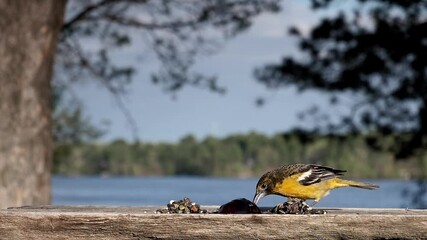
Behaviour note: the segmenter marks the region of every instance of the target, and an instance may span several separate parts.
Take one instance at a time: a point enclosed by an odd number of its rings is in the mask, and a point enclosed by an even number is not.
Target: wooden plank
[[[427,210],[387,209],[325,209],[329,213],[322,215],[306,215],[250,214],[246,215],[240,214],[227,215],[219,214],[157,214],[153,212],[160,207],[152,206],[134,207],[74,206],[42,206],[40,207],[26,207],[0,210],[0,239],[164,239],[287,239],[414,239],[427,239]],[[202,208],[212,210],[218,207],[212,206],[203,206]]]

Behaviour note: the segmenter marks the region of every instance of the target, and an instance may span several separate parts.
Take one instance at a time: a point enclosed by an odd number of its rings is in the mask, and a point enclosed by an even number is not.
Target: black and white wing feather
[[[317,183],[337,177],[343,175],[344,172],[347,172],[344,170],[338,170],[333,168],[317,165],[305,165],[308,166],[302,173],[298,178],[299,183],[303,185],[309,185]]]

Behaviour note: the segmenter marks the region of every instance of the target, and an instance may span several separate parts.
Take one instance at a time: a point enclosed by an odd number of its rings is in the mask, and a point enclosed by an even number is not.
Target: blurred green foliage
[[[418,178],[427,176],[427,154],[420,154],[404,161],[395,161],[392,153],[375,151],[366,144],[365,137],[360,135],[347,135],[343,136],[331,135],[310,135],[297,131],[269,136],[253,132],[245,135],[234,135],[224,138],[208,137],[199,141],[191,135],[183,138],[177,143],[128,143],[122,140],[117,140],[107,144],[99,144],[91,143],[79,144],[71,143],[67,144],[68,154],[55,154],[54,168],[54,174],[67,175],[149,175],[188,175],[230,177],[256,177],[268,170],[285,164],[296,163],[311,163],[322,164],[346,170],[349,177],[358,178]]]
[[[57,162],[73,154],[76,147],[82,144],[94,141],[103,135],[106,127],[106,123],[96,126],[92,123],[89,118],[85,116],[83,108],[80,102],[76,101],[69,101],[66,99],[65,88],[64,86],[53,84],[51,105],[52,109],[52,126],[53,154],[53,171],[56,172],[58,166],[67,167],[62,165],[63,162]]]

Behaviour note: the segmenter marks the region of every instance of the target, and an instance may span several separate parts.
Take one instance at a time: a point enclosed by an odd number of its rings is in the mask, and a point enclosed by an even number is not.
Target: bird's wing
[[[305,165],[304,167],[300,168],[300,172],[301,174],[298,178],[299,183],[303,185],[309,185],[334,178],[343,175],[344,172],[347,172],[344,170],[338,170],[333,168],[317,165]]]

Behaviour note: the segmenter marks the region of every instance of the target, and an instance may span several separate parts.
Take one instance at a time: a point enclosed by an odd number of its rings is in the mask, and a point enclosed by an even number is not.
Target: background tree
[[[0,0],[0,28],[2,32],[0,39],[0,177],[0,208],[15,206],[35,204],[46,204],[50,202],[50,197],[51,137],[51,101],[50,83],[52,72],[52,66],[57,37],[61,27],[66,1],[59,0],[45,1],[10,1]]]
[[[343,99],[350,98],[355,101],[348,105],[346,112],[338,123],[331,121],[320,130],[331,132],[361,132],[371,135],[366,139],[373,148],[387,149],[394,152],[397,158],[408,157],[418,149],[426,148],[427,144],[427,57],[427,2],[423,0],[404,1],[396,0],[359,0],[356,9],[349,13],[341,12],[336,16],[323,19],[306,34],[294,27],[289,32],[298,38],[303,57],[284,57],[280,63],[270,64],[256,70],[255,75],[260,82],[270,88],[296,86],[300,91],[315,90],[330,93],[332,103],[343,103]],[[312,5],[315,10],[335,7],[332,0],[312,0]],[[313,113],[319,113],[314,109]]]
[[[208,137],[200,140],[190,135],[183,138],[177,143],[128,143],[123,140],[117,140],[110,143],[97,143],[77,144],[72,146],[70,154],[66,155],[59,161],[55,161],[54,173],[62,175],[125,175],[129,176],[152,175],[160,176],[169,175],[187,175],[229,177],[258,177],[266,171],[284,164],[295,163],[311,163],[327,165],[344,169],[351,169],[350,176],[356,178],[421,178],[427,175],[427,153],[409,158],[404,161],[394,161],[393,155],[388,152],[373,151],[369,148],[361,135],[356,136],[344,135],[311,135],[310,141],[303,141],[304,137],[297,132],[284,133],[271,136],[255,133],[233,135],[223,138]]]
[[[121,100],[121,96],[126,92],[126,87],[137,69],[144,69],[133,61],[119,63],[113,59],[128,47],[138,45],[140,49],[140,55],[142,59],[152,58],[157,60],[160,64],[160,70],[151,74],[152,83],[160,85],[166,92],[174,93],[185,86],[192,86],[207,89],[219,93],[224,93],[225,89],[217,84],[215,76],[209,76],[190,70],[198,56],[210,54],[216,51],[224,39],[228,39],[245,30],[250,26],[253,18],[264,12],[278,12],[280,0],[219,0],[209,1],[187,0],[182,1],[166,0],[155,1],[143,0],[94,0],[90,1],[69,1],[66,20],[62,28],[58,50],[57,67],[59,75],[54,79],[60,86],[89,79],[96,80],[111,93],[133,128],[132,132],[137,133],[136,126]],[[89,41],[91,48],[85,47]]]

